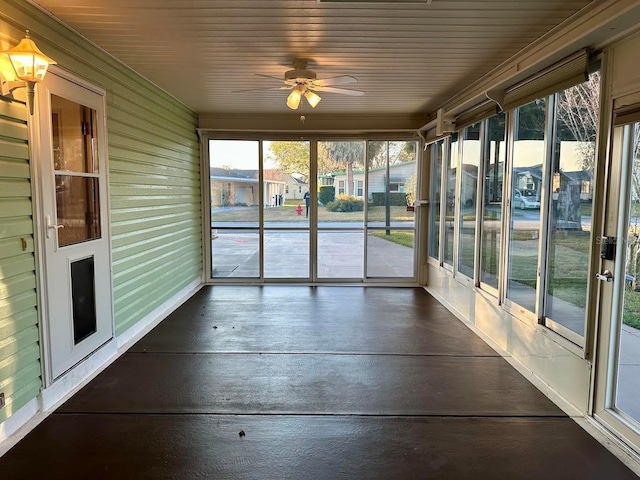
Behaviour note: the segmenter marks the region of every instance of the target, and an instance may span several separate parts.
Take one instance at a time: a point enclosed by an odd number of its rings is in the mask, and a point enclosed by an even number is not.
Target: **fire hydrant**
[[[300,204],[296,207],[296,209],[297,215],[301,215],[302,211],[302,208]]]

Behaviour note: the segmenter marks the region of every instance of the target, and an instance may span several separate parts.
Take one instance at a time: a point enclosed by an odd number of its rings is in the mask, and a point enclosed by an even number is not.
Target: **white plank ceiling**
[[[430,3],[388,2],[355,2],[321,3],[316,0],[36,0],[39,5],[199,113],[244,114],[277,114],[290,112],[285,103],[288,92],[269,90],[246,93],[233,93],[238,90],[278,86],[277,81],[255,75],[257,73],[281,77],[295,58],[306,58],[319,79],[343,74],[355,76],[359,83],[347,87],[365,91],[366,96],[354,97],[325,93],[315,112],[325,114],[417,114],[431,112],[464,87],[485,74],[589,4],[589,0],[435,0]]]

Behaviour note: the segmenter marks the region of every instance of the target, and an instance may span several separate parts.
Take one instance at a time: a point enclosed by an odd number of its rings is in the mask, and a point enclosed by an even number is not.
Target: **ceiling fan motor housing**
[[[317,77],[315,72],[311,70],[307,69],[293,69],[285,72],[285,81],[308,80],[315,80]]]

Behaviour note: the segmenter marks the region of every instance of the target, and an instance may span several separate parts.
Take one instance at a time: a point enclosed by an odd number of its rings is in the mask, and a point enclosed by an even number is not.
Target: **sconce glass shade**
[[[304,95],[307,101],[313,109],[317,106],[321,99],[321,97],[313,92],[307,90]]]
[[[16,74],[12,64],[8,57],[0,54],[0,80],[7,82],[13,82],[17,80]]]
[[[287,102],[286,103],[289,108],[295,110],[297,109],[300,103],[302,95],[301,88],[297,85],[292,92],[291,92],[287,98]]]
[[[5,51],[1,52],[9,57],[18,79],[27,82],[41,82],[45,75],[50,64],[55,64],[56,62],[42,53],[30,38],[27,30],[27,36],[15,47]]]

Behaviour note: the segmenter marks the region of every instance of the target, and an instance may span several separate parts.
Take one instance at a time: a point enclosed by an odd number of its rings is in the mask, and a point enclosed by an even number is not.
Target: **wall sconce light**
[[[1,52],[3,54],[0,58],[0,72],[4,78],[2,82],[2,95],[11,95],[16,88],[25,87],[18,80],[26,83],[27,93],[27,102],[30,114],[33,115],[34,111],[34,91],[35,83],[41,83],[50,64],[57,64],[54,60],[43,54],[29,36],[29,32],[27,29],[26,37],[21,40],[17,46],[5,51]],[[12,69],[7,68],[7,63],[5,59],[8,59]]]

